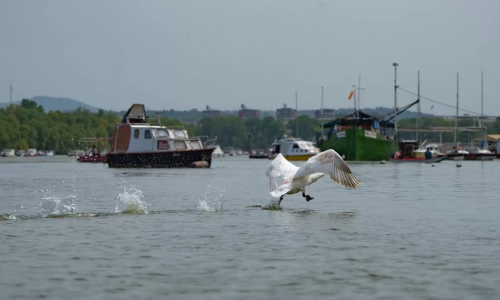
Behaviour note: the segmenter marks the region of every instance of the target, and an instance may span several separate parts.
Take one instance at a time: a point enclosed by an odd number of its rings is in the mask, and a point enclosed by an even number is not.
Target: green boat
[[[389,161],[392,154],[398,150],[398,144],[394,137],[394,124],[374,117],[359,111],[344,117],[322,125],[326,131],[323,138],[318,141],[318,145],[323,152],[328,149],[332,149],[349,161],[380,161],[385,160]]]

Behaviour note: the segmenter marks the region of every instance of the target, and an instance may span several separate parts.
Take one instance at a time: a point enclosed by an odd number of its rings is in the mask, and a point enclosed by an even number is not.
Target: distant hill
[[[81,107],[90,111],[91,112],[97,113],[99,109],[79,101],[74,100],[69,98],[57,98],[45,96],[36,96],[29,99],[37,103],[37,104],[42,106],[46,112],[51,110],[55,111],[58,110],[62,112],[69,112],[74,111],[78,108]],[[5,108],[11,103],[0,103],[0,108]],[[12,103],[18,105],[19,105],[21,101],[16,101]]]

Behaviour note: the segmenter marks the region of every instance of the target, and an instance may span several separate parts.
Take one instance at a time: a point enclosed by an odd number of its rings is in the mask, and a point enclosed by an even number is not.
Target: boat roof
[[[145,108],[146,107],[142,104],[133,104],[129,109],[124,115],[122,118],[122,123],[146,123],[146,117],[147,119]]]
[[[384,127],[388,127],[392,128],[394,127],[394,123],[382,120],[376,117],[367,114],[361,111],[356,112],[358,113],[354,112],[339,119],[334,120],[327,123],[322,126],[329,128],[339,124],[341,124],[352,123],[358,120],[369,120],[378,121],[381,126]]]

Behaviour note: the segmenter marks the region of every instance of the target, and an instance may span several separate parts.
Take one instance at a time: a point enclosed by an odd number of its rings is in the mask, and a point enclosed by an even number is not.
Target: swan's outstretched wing
[[[317,173],[322,173],[329,174],[334,181],[348,188],[357,188],[361,183],[353,174],[347,165],[339,154],[333,150],[329,149],[310,158],[308,160],[295,174],[293,178],[296,178]]]
[[[269,166],[266,172],[266,175],[271,178],[273,178],[283,176],[284,179],[292,177],[299,168],[291,163],[287,160],[285,159],[281,153],[279,153]]]
[[[270,190],[271,192],[278,188],[278,185],[275,179],[276,178],[270,177],[269,180]]]
[[[282,184],[272,191],[270,193],[272,196],[278,198],[290,191],[293,187],[292,188],[291,180],[286,180],[288,181],[284,181]]]

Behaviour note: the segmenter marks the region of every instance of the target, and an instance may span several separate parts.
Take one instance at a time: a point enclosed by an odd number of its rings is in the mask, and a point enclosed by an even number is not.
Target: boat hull
[[[153,152],[127,153],[108,153],[107,158],[108,166],[111,168],[178,168],[197,167],[197,162],[203,161],[207,162],[207,167],[211,167],[212,153],[215,149],[216,148],[202,149],[197,150]]]
[[[437,163],[442,161],[446,159],[446,156],[441,156],[443,157],[437,157],[428,159],[422,158],[411,158],[395,159],[391,158],[391,162],[394,163]]]
[[[387,140],[379,133],[357,128],[350,128],[332,135],[330,139],[322,142],[320,146],[321,151],[324,151],[328,149],[333,149],[347,160],[352,161],[374,161],[389,160],[392,153],[396,152],[398,147],[397,142],[393,140]]]
[[[487,161],[491,161],[495,159],[496,157],[497,156],[493,153],[470,153],[466,155],[465,154],[464,160],[470,160]]]
[[[103,155],[105,156],[82,156],[77,158],[77,161],[83,163],[107,163],[107,156]]]

